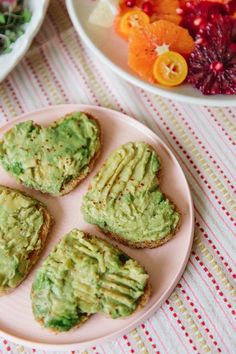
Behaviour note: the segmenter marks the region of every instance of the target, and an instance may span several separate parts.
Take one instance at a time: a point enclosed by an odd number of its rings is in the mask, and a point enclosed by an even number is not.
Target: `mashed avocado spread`
[[[29,256],[31,252],[41,248],[41,241],[39,237],[39,232],[44,221],[43,215],[39,202],[30,198],[17,191],[0,186],[0,292],[15,288],[20,283],[27,273],[30,265]]]
[[[97,225],[103,229],[116,234],[129,241],[135,242],[156,241],[160,240],[174,231],[178,223],[179,215],[174,206],[163,194],[160,189],[157,174],[160,168],[160,161],[154,150],[150,146],[145,143],[139,142],[131,142],[122,146],[113,152],[92,181],[90,189],[84,197],[82,208],[83,214],[87,222]]]
[[[91,119],[84,113],[74,113],[69,116],[58,121],[54,125],[47,127],[41,127],[37,125],[32,121],[26,121],[16,125],[4,135],[3,140],[0,144],[0,164],[12,175],[25,185],[54,195],[58,195],[63,187],[72,180],[77,178],[82,174],[87,174],[89,167],[89,163],[99,148],[100,144],[99,129],[95,121]]]
[[[44,327],[59,331],[66,331],[75,326],[79,325],[87,315],[102,312],[114,318],[130,315],[137,307],[138,301],[143,294],[148,279],[148,275],[138,262],[130,258],[124,253],[107,242],[97,237],[85,234],[77,229],[73,229],[70,233],[65,236],[56,246],[45,261],[37,273],[32,288],[32,305],[35,318],[39,321],[43,323]]]

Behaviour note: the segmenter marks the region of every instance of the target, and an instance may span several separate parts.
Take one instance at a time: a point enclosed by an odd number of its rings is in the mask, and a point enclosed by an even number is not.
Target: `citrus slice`
[[[188,68],[187,63],[184,57],[178,53],[173,51],[169,51],[160,55],[156,60],[153,66],[153,75],[157,82],[163,85],[168,86],[176,86],[180,84],[184,81],[186,77],[188,72]]]
[[[167,20],[176,24],[179,24],[181,21],[181,16],[177,14],[177,9],[178,9],[180,5],[179,0],[159,0],[155,2],[154,11],[154,13],[153,20],[155,16],[155,20],[161,20],[159,19]]]
[[[116,17],[114,23],[114,28],[118,35],[127,40],[129,35],[122,33],[120,26],[120,22],[122,18],[127,12],[136,11],[141,11],[149,16],[149,22],[151,23],[161,19],[169,21],[178,24],[180,23],[182,18],[177,12],[179,8],[180,4],[179,0],[165,0],[151,1],[137,0],[133,1],[134,4],[131,11],[130,3],[128,6],[128,1],[121,0],[119,6],[119,13]],[[151,5],[151,11],[148,10]]]
[[[190,54],[194,48],[195,44],[192,38],[189,34],[187,30],[166,20],[159,20],[145,26],[145,27],[137,29],[131,29],[129,37],[128,62],[129,67],[143,78],[152,82],[156,82],[153,73],[153,65],[158,56],[158,48],[164,45],[168,45],[170,51],[174,51],[179,53],[184,56]]]
[[[136,28],[136,29],[142,27],[146,25],[150,22],[150,18],[149,17],[146,13],[142,11],[137,9],[138,10],[132,10],[125,13],[121,18],[119,23],[119,27],[120,33],[124,36],[128,38],[129,34],[131,29]]]

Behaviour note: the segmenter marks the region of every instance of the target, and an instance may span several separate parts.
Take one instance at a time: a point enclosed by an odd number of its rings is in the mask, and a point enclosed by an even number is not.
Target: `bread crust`
[[[164,244],[170,240],[171,240],[178,230],[179,228],[180,222],[180,218],[176,227],[171,234],[170,234],[166,236],[160,240],[152,241],[134,242],[126,239],[121,236],[118,235],[118,234],[108,231],[97,226],[100,231],[106,234],[109,238],[113,239],[118,242],[126,246],[128,246],[132,248],[137,248],[141,249],[146,248],[156,248],[163,245]]]
[[[144,293],[140,299],[139,300],[138,305],[135,311],[134,312],[134,313],[141,310],[146,305],[149,300],[152,293],[152,287],[150,281],[151,280],[149,280],[146,285],[144,292]],[[131,317],[133,315],[132,313]]]
[[[46,242],[48,234],[50,233],[53,223],[53,219],[47,208],[41,202],[25,193],[20,191],[19,190],[3,186],[7,189],[19,193],[20,193],[38,202],[37,209],[42,211],[44,221],[39,231],[39,237],[41,240],[41,245],[40,249],[33,251],[29,253],[28,258],[30,261],[29,266],[26,273],[18,285],[14,288],[0,289],[0,296],[3,296],[8,294],[15,290],[27,277],[29,274],[32,268],[38,260]]]
[[[88,314],[84,314],[81,318],[81,322],[77,325],[73,327],[68,331],[60,331],[50,328],[44,326],[44,322],[43,320],[39,320],[35,319],[40,325],[42,327],[45,329],[46,329],[52,333],[57,334],[63,333],[65,332],[69,332],[77,329],[81,327],[92,315]],[[33,296],[33,292],[32,291],[31,296]]]

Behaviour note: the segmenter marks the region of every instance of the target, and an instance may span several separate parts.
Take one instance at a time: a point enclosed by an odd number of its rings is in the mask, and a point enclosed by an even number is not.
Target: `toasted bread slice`
[[[126,255],[123,251],[104,240],[95,236],[83,232],[77,229],[73,229],[70,233],[63,237],[50,254],[38,271],[33,283],[31,295],[33,312],[36,320],[44,327],[55,332],[67,331],[73,328],[80,326],[90,315],[100,312],[105,314],[113,318],[119,318],[128,316],[138,309],[144,306],[150,297],[151,289],[149,282],[149,277],[144,269],[138,262]]]
[[[88,174],[91,170],[100,153],[101,147],[101,131],[100,126],[96,119],[88,114],[80,112],[74,112],[56,121],[50,127],[42,127],[32,121],[21,122],[5,133],[0,144],[0,162],[1,166],[20,182],[26,186],[54,196],[58,196],[66,194],[73,190]]]
[[[42,203],[19,191],[0,185],[0,295],[6,294],[14,290],[28,275],[32,267],[38,260],[40,253],[44,246],[49,232],[52,225],[52,218],[48,210]]]
[[[82,211],[86,221],[96,225],[103,231],[116,240],[124,244],[134,248],[152,248],[160,246],[172,238],[176,231],[179,221],[180,216],[176,209],[175,205],[167,198],[161,190],[159,184],[158,176],[161,166],[160,160],[155,150],[149,145],[143,142],[131,142],[121,146],[111,154],[92,181],[88,191],[83,200]]]

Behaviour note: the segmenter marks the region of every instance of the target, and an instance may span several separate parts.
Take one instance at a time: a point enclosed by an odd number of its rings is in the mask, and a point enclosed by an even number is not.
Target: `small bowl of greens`
[[[31,18],[31,10],[24,6],[24,1],[10,0],[6,1],[6,0],[0,1],[0,54],[9,53],[12,49],[12,45],[20,36],[24,34],[25,30],[25,24],[29,22]]]
[[[48,6],[49,0],[0,0],[0,80],[1,82],[20,60],[28,49],[34,37],[38,31],[44,18]]]

